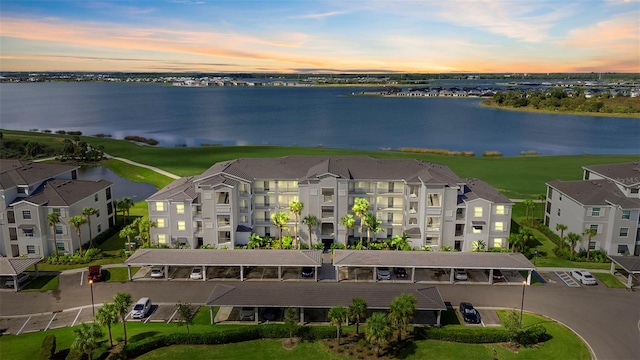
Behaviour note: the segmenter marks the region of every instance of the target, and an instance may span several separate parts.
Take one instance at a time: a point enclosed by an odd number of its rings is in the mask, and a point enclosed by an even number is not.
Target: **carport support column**
[[[489,284],[493,284],[493,275],[494,269],[490,269],[489,272]]]
[[[320,271],[320,267],[316,267],[314,273],[314,277],[316,282],[318,282],[318,272]]]
[[[39,277],[39,273],[38,264],[36,264],[38,263],[34,264],[35,272],[35,276],[38,277]]]
[[[610,268],[610,272],[612,275],[615,274],[615,266],[616,266],[614,262],[612,260]]]
[[[373,281],[377,281],[377,267],[374,266],[373,269],[372,275],[372,279]],[[356,277],[357,279],[357,274]]]
[[[437,326],[440,327],[441,325],[441,318],[442,310],[438,310],[437,313]]]
[[[169,266],[167,265],[165,265],[164,268],[164,274],[165,280],[168,280],[169,279],[168,274],[168,270]]]
[[[528,273],[526,283],[527,285],[531,285],[532,270],[528,270]]]
[[[633,281],[632,273],[630,273],[628,274],[627,287],[630,289],[632,289]]]
[[[210,322],[212,326],[214,323],[214,315],[213,306],[209,306],[210,310]]]
[[[304,324],[304,307],[301,307],[300,310],[300,322],[303,326]]]
[[[128,279],[130,281],[132,281],[131,266],[132,265],[127,265]]]
[[[279,265],[277,269],[278,271],[278,280],[280,281],[284,280],[282,278],[282,267],[280,266]]]
[[[415,267],[412,267],[411,272],[411,282],[414,283],[415,281]]]
[[[258,309],[259,311],[258,307],[254,307],[254,320],[256,324],[259,324]]]
[[[334,268],[335,270],[335,274],[336,282],[339,282],[340,281],[339,274],[339,266],[335,266]]]
[[[18,282],[18,277],[17,275],[13,275],[13,276],[14,292],[18,292],[20,285]]]
[[[202,267],[203,281],[206,281],[207,279],[206,266],[203,265]]]
[[[451,268],[450,271],[450,283],[452,283],[453,285],[455,278],[454,279],[455,269]]]
[[[241,265],[240,268],[240,280],[243,281],[244,281],[244,266]]]

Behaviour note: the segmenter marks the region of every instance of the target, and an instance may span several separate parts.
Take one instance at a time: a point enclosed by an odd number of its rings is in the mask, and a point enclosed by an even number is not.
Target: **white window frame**
[[[186,221],[179,220],[181,221],[177,221],[176,226],[177,224],[177,230],[180,231],[186,231]]]
[[[156,201],[155,204],[155,211],[158,212],[163,212],[165,211],[164,202],[158,201]]]
[[[619,231],[619,237],[628,237],[629,232],[629,228],[627,227],[621,227]],[[623,233],[624,230],[624,235]]]
[[[157,228],[166,228],[166,223],[165,218],[157,218],[156,221]]]
[[[176,206],[176,213],[179,214],[184,214],[185,212],[185,207],[183,203],[177,203]]]
[[[622,215],[621,219],[624,220],[630,220],[631,210],[622,210]]]
[[[505,231],[504,230],[504,222],[498,221],[500,222],[494,222],[494,231],[501,232]]]
[[[591,208],[591,216],[594,217],[600,217],[601,215],[601,208],[599,207],[595,207]]]
[[[506,207],[503,205],[496,205],[495,208],[495,214],[498,215],[505,215],[506,213]]]
[[[483,208],[481,206],[477,206],[475,207],[474,208],[474,217],[482,217],[483,215]]]

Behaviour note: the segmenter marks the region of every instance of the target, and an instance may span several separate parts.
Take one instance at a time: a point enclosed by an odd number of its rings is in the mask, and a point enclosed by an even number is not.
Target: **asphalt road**
[[[525,290],[524,310],[544,315],[561,322],[575,331],[590,345],[597,359],[606,360],[640,359],[640,293],[621,289],[609,289],[602,285],[592,287],[528,286]],[[59,290],[54,292],[0,292],[0,316],[53,312],[92,304],[89,284],[80,285],[81,274],[66,274],[61,276]],[[116,283],[97,283],[93,285],[95,304],[110,301],[116,292],[123,291],[130,293],[134,299],[148,295],[156,303],[168,303],[187,302],[200,305],[205,302],[216,283],[212,281],[168,281],[159,280]],[[445,302],[449,302],[455,306],[461,301],[470,301],[477,307],[520,309],[522,297],[522,286],[499,286],[458,284],[452,285],[446,284],[437,286]],[[392,287],[401,292],[426,286],[425,284],[375,283],[310,283],[304,286],[323,286],[328,291],[339,291],[343,288],[353,286],[367,288]],[[288,291],[286,282],[272,281],[272,291]],[[252,286],[246,282],[236,284],[240,286]],[[224,281],[225,285],[232,285],[230,281]]]

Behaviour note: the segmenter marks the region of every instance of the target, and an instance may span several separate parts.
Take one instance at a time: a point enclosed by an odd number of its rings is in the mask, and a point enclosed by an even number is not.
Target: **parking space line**
[[[79,318],[80,314],[82,310],[83,309],[79,309],[79,310],[75,318],[74,317],[74,321],[72,323],[71,327],[75,326],[76,323],[78,318]]]
[[[168,323],[170,323],[175,315],[177,314],[177,308],[170,317],[167,322]]]
[[[85,276],[84,275],[85,271],[83,270],[81,273],[80,282],[80,286],[84,285],[83,284],[83,280]]]
[[[48,324],[45,328],[44,331],[47,331],[51,325],[54,319],[56,318],[57,313],[58,312],[54,313],[51,319]]]
[[[16,334],[17,335],[18,335],[22,332],[24,328],[30,320],[31,318],[31,316],[29,316],[22,326],[18,331]]]

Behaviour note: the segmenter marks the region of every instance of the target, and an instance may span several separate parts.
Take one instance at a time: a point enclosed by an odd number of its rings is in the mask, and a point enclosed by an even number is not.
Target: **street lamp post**
[[[536,264],[537,256],[538,252],[537,248],[534,252],[534,267]]]
[[[94,302],[93,285],[93,279],[89,280],[91,294],[92,312],[93,318],[95,323],[95,307]]]
[[[522,296],[520,314],[520,326],[522,326],[523,320],[523,311],[525,294],[526,282],[526,280],[522,282]]]

